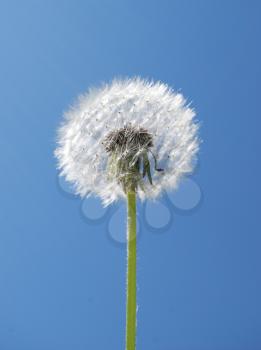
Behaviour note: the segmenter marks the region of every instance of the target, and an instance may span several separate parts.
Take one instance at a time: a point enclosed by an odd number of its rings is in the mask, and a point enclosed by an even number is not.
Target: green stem
[[[127,240],[127,292],[126,315],[126,350],[135,350],[136,346],[136,195],[134,191],[127,192],[127,205],[128,217]]]

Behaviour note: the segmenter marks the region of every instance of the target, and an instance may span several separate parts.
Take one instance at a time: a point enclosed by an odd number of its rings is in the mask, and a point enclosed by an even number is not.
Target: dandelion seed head
[[[110,84],[106,84],[97,89],[90,89],[87,93],[80,96],[78,100],[65,114],[65,118],[58,132],[58,144],[55,154],[58,160],[58,166],[61,174],[74,185],[75,192],[83,197],[93,194],[101,197],[105,206],[125,196],[125,192],[131,187],[141,199],[150,198],[155,198],[165,190],[176,188],[181,178],[192,172],[195,158],[199,149],[198,128],[194,110],[186,104],[186,101],[180,92],[176,93],[164,83],[144,80],[139,78],[115,80]]]

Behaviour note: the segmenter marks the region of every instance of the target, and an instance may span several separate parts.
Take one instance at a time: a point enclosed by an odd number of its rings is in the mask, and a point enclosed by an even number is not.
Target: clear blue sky
[[[75,97],[89,87],[111,79],[115,76],[130,76],[137,75],[161,80],[184,92],[198,112],[203,140],[200,156],[200,166],[193,179],[202,187],[204,198],[199,208],[189,215],[176,215],[166,232],[159,234],[149,232],[144,226],[139,242],[138,277],[139,281],[138,350],[261,350],[260,197],[260,107],[261,55],[260,42],[261,26],[260,21],[261,1],[174,0],[170,1],[136,0],[63,0],[2,0],[0,7],[0,95],[1,117],[0,138],[1,180],[0,212],[0,350],[124,350],[125,304],[125,248],[112,243],[106,233],[106,219],[101,225],[90,225],[80,214],[81,201],[62,194],[57,185],[54,155],[55,133],[63,112],[73,101]]]

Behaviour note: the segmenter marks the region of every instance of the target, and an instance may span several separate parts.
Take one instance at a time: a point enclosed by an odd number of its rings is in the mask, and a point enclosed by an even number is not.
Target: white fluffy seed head
[[[194,110],[188,107],[182,94],[175,92],[164,83],[148,81],[138,78],[132,79],[114,80],[111,84],[105,85],[98,89],[91,89],[85,94],[79,97],[78,101],[65,115],[65,119],[58,132],[58,146],[55,151],[61,175],[74,185],[76,193],[84,197],[93,194],[101,197],[105,206],[125,195],[125,190],[121,178],[128,179],[132,176],[136,176],[135,189],[140,199],[155,198],[165,190],[176,188],[181,178],[192,172],[195,159],[199,147],[198,130],[198,125],[194,120],[195,114]],[[122,130],[127,130],[123,141],[118,142],[117,136],[122,135]],[[146,134],[144,143],[144,135],[137,137],[137,129]],[[111,139],[117,146],[117,153],[113,147],[113,143],[107,143]],[[116,166],[117,172],[110,171],[112,165]],[[136,143],[129,137],[136,138]],[[122,170],[121,161],[125,162]],[[132,172],[134,165],[136,173]]]

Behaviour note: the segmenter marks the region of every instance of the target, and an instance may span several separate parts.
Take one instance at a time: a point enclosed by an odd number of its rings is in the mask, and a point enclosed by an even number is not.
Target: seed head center
[[[105,149],[107,153],[120,152],[118,151],[124,152],[129,155],[133,155],[139,151],[147,150],[153,146],[153,140],[152,135],[145,129],[141,127],[137,127],[130,125],[126,125],[119,129],[111,131],[105,138],[103,142]]]
[[[163,171],[163,169],[157,169],[157,160],[151,149],[153,146],[153,139],[152,134],[148,132],[145,128],[135,126],[128,124],[121,128],[114,130],[107,134],[103,141],[104,148],[109,155],[108,170],[108,175],[117,179],[117,180],[122,186],[125,192],[132,191],[136,191],[138,187],[143,187],[143,178],[147,177],[152,186],[152,176],[150,166],[149,153],[153,157],[156,171]]]

